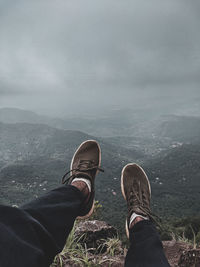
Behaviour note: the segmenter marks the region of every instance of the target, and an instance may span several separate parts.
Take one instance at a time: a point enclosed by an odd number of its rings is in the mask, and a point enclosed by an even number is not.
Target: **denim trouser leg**
[[[125,267],[168,267],[170,266],[165,256],[163,249],[162,243],[156,230],[156,229],[151,221],[144,220],[137,223],[130,231],[130,242],[131,244],[126,257],[125,263]]]
[[[0,267],[48,267],[52,262],[55,256],[62,250],[68,235],[73,227],[74,222],[80,211],[83,197],[80,191],[76,188],[70,185],[61,187],[51,191],[42,197],[27,204],[19,208],[16,208],[0,205]],[[163,251],[162,244],[155,228],[150,221],[143,221],[136,224],[130,232],[130,237],[131,245],[126,258],[125,266],[144,267],[168,267],[169,265]]]
[[[73,226],[75,220],[79,213],[83,199],[81,192],[75,187],[69,185],[67,186],[63,186],[51,191],[42,197],[18,208],[11,207],[0,205],[0,267],[46,267],[51,264],[54,258],[63,248],[67,238]]]

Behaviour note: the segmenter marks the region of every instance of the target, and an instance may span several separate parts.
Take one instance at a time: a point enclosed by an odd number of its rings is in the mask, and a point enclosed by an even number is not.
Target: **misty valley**
[[[200,193],[199,189],[200,183],[200,118],[172,115],[160,115],[149,118],[145,111],[127,110],[114,110],[109,114],[95,119],[91,117],[58,119],[41,116],[30,111],[4,108],[0,110],[0,199],[2,204],[19,205],[39,196],[49,190],[61,185],[61,179],[64,173],[69,170],[71,158],[77,146],[86,139],[97,139],[102,147],[102,166],[106,172],[98,176],[96,182],[96,197],[103,206],[101,216],[109,222],[121,228],[126,212],[126,207],[120,192],[120,177],[123,166],[131,161],[142,165],[148,175],[152,186],[152,207],[154,212],[163,218],[186,216],[199,214]]]

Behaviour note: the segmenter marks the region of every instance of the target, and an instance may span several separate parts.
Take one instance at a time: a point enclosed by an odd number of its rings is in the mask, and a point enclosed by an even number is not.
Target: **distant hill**
[[[126,208],[120,192],[120,176],[122,167],[129,162],[135,162],[141,164],[147,172],[151,180],[153,196],[153,207],[155,211],[163,216],[178,216],[199,214],[200,196],[199,192],[200,182],[200,152],[199,117],[166,116],[150,121],[135,125],[130,117],[126,128],[119,123],[124,118],[122,113],[118,123],[117,116],[120,112],[116,111],[116,117],[113,123],[111,117],[96,121],[90,118],[83,120],[78,119],[74,121],[69,119],[65,121],[48,118],[24,111],[21,117],[20,110],[16,117],[3,117],[6,122],[7,119],[10,123],[0,123],[0,202],[11,204],[20,204],[38,196],[50,189],[60,185],[60,180],[63,174],[68,170],[72,156],[77,146],[87,139],[97,139],[100,143],[102,150],[102,165],[105,170],[105,174],[100,174],[97,180],[96,197],[103,205],[103,213],[104,219],[111,223],[121,225],[121,221],[126,212]],[[62,130],[65,126],[70,128],[73,123],[75,128],[83,126],[89,130],[90,128],[100,136],[107,131],[111,134],[119,132],[133,133],[129,137],[125,136],[95,137],[78,130]],[[0,109],[0,122],[2,117],[2,109]],[[17,116],[21,122],[17,124]],[[32,123],[27,123],[32,118]],[[55,128],[60,123],[61,127]]]
[[[77,130],[81,131],[97,136],[115,136],[119,134],[128,136],[133,134],[137,131],[138,127],[137,128],[138,123],[141,124],[141,118],[146,117],[145,113],[138,110],[136,114],[133,110],[112,110],[111,112],[104,114],[99,114],[99,116],[94,116],[93,114],[81,116],[83,115],[81,113],[80,116],[69,117],[67,116],[62,118],[54,118],[46,116],[39,115],[31,111],[23,110],[15,108],[2,108],[0,111],[0,122],[7,123],[25,123],[46,124],[52,127],[69,130]]]
[[[0,122],[7,123],[40,123],[44,122],[45,117],[38,115],[35,113],[31,111],[19,109],[17,108],[1,108],[0,111]]]
[[[93,135],[103,137],[123,136],[125,137],[136,136],[140,137],[147,136],[145,137],[151,136],[153,131],[160,125],[160,122],[163,122],[163,117],[157,116],[153,116],[152,113],[144,110],[121,109],[112,110],[106,113],[103,112],[97,116],[92,115],[94,114],[84,115],[80,114],[79,116],[70,117],[66,115],[66,116],[62,118],[54,118],[46,116],[39,115],[31,111],[24,110],[13,108],[4,108],[0,110],[0,122],[7,123],[24,123],[45,124],[56,128],[70,130],[78,130]]]
[[[104,137],[109,137],[108,141],[114,144],[119,142],[126,147],[128,147],[131,141],[134,146],[136,142],[135,138],[142,139],[147,141],[146,145],[148,146],[149,140],[163,142],[163,139],[169,139],[173,141],[187,142],[191,143],[199,139],[200,133],[200,117],[191,117],[170,115],[164,116],[154,116],[150,112],[143,110],[133,110],[129,109],[125,110],[114,110],[108,114],[100,115],[98,117],[88,116],[72,117],[67,117],[62,119],[58,118],[53,118],[46,116],[42,116],[30,111],[10,108],[4,108],[0,110],[0,122],[7,123],[24,123],[45,124],[55,128],[69,130],[81,131],[95,136]],[[140,140],[136,145],[141,144]]]
[[[1,159],[6,162],[15,161],[25,160],[39,156],[44,156],[52,158],[63,158],[78,145],[85,140],[90,139],[97,139],[95,137],[84,133],[79,131],[57,129],[46,125],[40,124],[18,123],[14,124],[10,124],[0,123],[0,147]],[[105,146],[106,154],[113,153],[117,157],[124,157],[124,156],[128,158],[133,156],[140,159],[143,155],[136,151],[124,148],[119,145],[117,146],[111,145],[105,142],[103,138],[97,138],[101,144],[104,149]]]
[[[164,121],[158,129],[156,134],[162,137],[167,137],[177,141],[193,143],[197,141],[200,141],[200,117],[196,117],[176,116],[166,116]]]
[[[122,111],[121,113],[118,111],[112,113],[106,116],[95,117],[91,116],[85,116],[83,117],[80,113],[80,117],[67,117],[62,119],[58,118],[53,118],[46,116],[42,116],[35,113],[31,111],[23,110],[15,108],[2,108],[0,111],[0,122],[7,123],[29,123],[42,124],[46,124],[52,127],[69,130],[77,130],[89,133],[90,134],[98,136],[109,136],[116,135],[119,131],[123,134],[133,133],[133,131],[131,128],[131,121],[134,119],[133,116],[127,116],[127,112]]]
[[[54,158],[59,157],[63,157],[71,149],[78,143],[86,139],[93,139],[93,137],[78,131],[66,131],[57,129],[46,125],[38,124],[19,123],[13,124],[8,124],[0,123],[0,151],[2,160],[10,162],[15,160],[19,161],[37,157],[38,156],[44,156]]]
[[[161,156],[161,155],[156,159],[150,160],[143,165],[148,174],[153,188],[152,192],[154,208],[159,214],[165,215],[170,214],[174,216],[183,216],[195,214],[200,214],[199,208],[200,200],[200,166],[199,162],[200,156],[200,145],[185,145],[172,149],[168,151],[167,155]]]
[[[40,195],[50,189],[60,186],[61,178],[65,172],[69,170],[71,159],[75,150],[80,143],[88,139],[96,139],[95,137],[86,134],[78,131],[61,130],[40,124],[30,124],[24,123],[8,124],[0,123],[0,153],[2,161],[0,167],[0,199],[1,203],[14,204],[21,204],[30,200]],[[119,222],[119,214],[121,214],[121,210],[125,210],[125,204],[121,197],[120,188],[120,175],[122,167],[129,162],[138,162],[143,159],[143,154],[136,151],[118,146],[111,145],[107,143],[101,138],[97,138],[100,143],[102,151],[102,166],[105,170],[105,174],[100,174],[97,180],[97,198],[102,203],[104,207],[109,207],[102,211],[106,218],[113,219],[111,214],[115,213],[118,215],[113,217]]]

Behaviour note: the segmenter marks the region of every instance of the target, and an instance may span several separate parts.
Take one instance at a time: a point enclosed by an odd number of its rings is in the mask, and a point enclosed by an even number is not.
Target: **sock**
[[[135,213],[133,213],[130,218],[129,227],[129,229],[132,223],[135,219],[136,217],[140,217],[144,219],[144,220],[148,220],[148,217],[145,217],[139,214]]]
[[[91,184],[90,180],[89,180],[85,178],[75,178],[72,182],[72,183],[76,181],[80,181],[84,182],[87,186],[90,194],[91,192]]]

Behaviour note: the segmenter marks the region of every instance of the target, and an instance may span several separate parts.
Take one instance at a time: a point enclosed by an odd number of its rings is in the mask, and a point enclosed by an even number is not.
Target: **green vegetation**
[[[63,267],[65,263],[75,266],[88,267],[92,267],[103,266],[106,262],[107,266],[112,266],[112,263],[116,263],[115,256],[120,255],[123,253],[122,244],[119,238],[106,238],[101,241],[101,245],[97,249],[93,248],[87,248],[87,244],[84,242],[85,236],[83,235],[78,238],[75,233],[76,226],[76,222],[66,242],[66,244],[62,252],[56,256],[54,262],[51,267]],[[100,219],[100,214],[102,206],[99,201],[95,201],[95,205],[93,215],[89,218],[93,220]]]
[[[75,227],[74,227],[70,234],[68,238],[65,246],[62,252],[56,256],[54,262],[51,266],[52,267],[63,267],[65,263],[70,265],[71,266],[92,267],[103,266],[105,263],[110,265],[107,266],[112,266],[112,262],[113,263],[117,261],[112,257],[121,253],[121,246],[120,248],[121,243],[119,239],[115,238],[114,239],[108,238],[110,239],[105,239],[103,245],[102,243],[101,248],[96,250],[92,248],[89,249],[85,243],[84,245],[78,242],[83,239],[81,238],[83,237],[77,238],[75,235]],[[106,247],[106,252],[102,254],[98,252],[105,247]]]
[[[174,240],[184,242],[189,244],[194,248],[200,247],[200,217],[194,217],[189,217],[181,218],[177,219],[178,218],[171,219],[163,224],[161,229],[159,229],[162,241],[163,240]]]
[[[86,243],[83,243],[84,238],[77,238],[75,234],[75,227],[74,227],[68,238],[65,246],[62,252],[58,255],[56,257],[51,267],[62,267],[66,264],[69,264],[71,266],[93,267],[102,266],[111,266],[116,263],[118,259],[117,256],[126,254],[124,246],[118,237],[114,238],[109,238],[101,240],[102,244],[97,249],[91,248],[87,248]],[[188,244],[195,249],[200,247],[200,217],[193,218],[186,218],[182,220],[178,220],[176,219],[167,224],[163,224],[160,231],[161,237],[165,240],[174,240],[183,242]]]
[[[100,247],[101,251],[102,250],[106,249],[106,253],[112,256],[115,256],[116,253],[117,255],[121,253],[122,249],[122,244],[120,240],[118,239],[120,238],[107,238],[109,239],[105,239],[104,238],[103,243]]]

